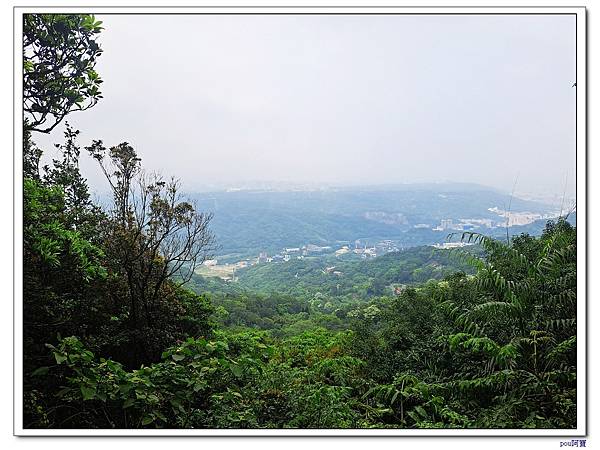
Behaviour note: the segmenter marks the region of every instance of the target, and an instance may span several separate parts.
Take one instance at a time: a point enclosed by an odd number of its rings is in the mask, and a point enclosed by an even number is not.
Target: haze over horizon
[[[187,192],[211,185],[232,186],[253,182],[335,185],[378,185],[444,181],[476,183],[511,192],[517,179],[515,192],[573,196],[575,191],[575,87],[575,18],[567,15],[451,16],[163,16],[99,15],[105,28],[100,39],[104,52],[96,67],[103,80],[103,99],[91,110],[69,116],[69,123],[82,130],[79,141],[82,147],[99,138],[109,147],[125,141],[134,145],[146,170],[180,177]],[[104,191],[105,184],[93,161],[83,157],[82,170],[94,190]],[[48,136],[33,135],[48,157],[55,155],[51,144],[62,141],[62,126]]]

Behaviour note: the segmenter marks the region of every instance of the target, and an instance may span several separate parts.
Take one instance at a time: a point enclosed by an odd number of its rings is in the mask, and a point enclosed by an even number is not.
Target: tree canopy
[[[102,30],[101,21],[96,21],[93,15],[54,14],[25,14],[23,26],[23,104],[25,119],[24,130],[49,133],[72,111],[82,111],[93,107],[102,97],[100,86],[102,80],[95,69],[98,57],[102,54],[102,50],[96,39]]]

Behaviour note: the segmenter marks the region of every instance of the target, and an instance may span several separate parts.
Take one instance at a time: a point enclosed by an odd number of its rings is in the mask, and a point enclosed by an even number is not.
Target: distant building
[[[451,229],[453,227],[453,223],[452,219],[442,219],[441,221],[440,228],[443,230]]]
[[[376,248],[365,248],[363,254],[369,257],[376,257],[377,253],[377,252]]]
[[[508,220],[508,225],[509,227],[517,225],[526,225],[534,222],[534,221],[543,219],[547,218],[551,218],[551,215],[542,215],[537,213],[525,212],[511,212],[503,210],[496,207],[488,208],[489,211],[495,213],[505,219],[498,222],[497,226],[506,226]]]
[[[445,242],[447,243],[436,244],[430,245],[433,247],[440,249],[447,249],[458,248],[466,246],[473,245],[473,243],[461,242]]]
[[[350,252],[350,249],[347,247],[349,246],[345,246],[335,251],[335,255],[336,257]]]
[[[455,223],[454,224],[453,219],[442,219],[439,226],[436,227],[431,230],[435,231],[456,230],[463,230],[466,223],[464,223],[461,219],[461,223]]]
[[[212,260],[207,260],[202,263],[206,266],[216,266],[217,264],[217,260],[215,259],[210,259]]]
[[[303,248],[303,252],[301,252],[305,255],[309,253],[319,253],[331,250],[331,246],[320,246],[312,244],[306,244],[308,245],[301,247]]]
[[[396,244],[391,240],[382,240],[375,245],[374,250],[376,254],[376,256],[380,256],[386,254],[386,253],[395,252],[399,250]]]

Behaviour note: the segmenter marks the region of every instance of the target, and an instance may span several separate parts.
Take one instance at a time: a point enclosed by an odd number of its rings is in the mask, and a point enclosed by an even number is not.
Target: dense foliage
[[[343,277],[323,271],[322,260],[250,268],[237,284],[192,277],[195,266],[210,256],[213,246],[209,214],[200,213],[194,203],[180,197],[177,181],[142,175],[141,157],[125,142],[108,149],[98,140],[85,149],[104,171],[114,197],[106,209],[94,204],[79,170],[78,132],[66,126],[65,143],[58,146],[60,157],[40,169],[41,150],[35,146],[30,126],[25,122],[23,200],[24,427],[33,428],[575,428],[576,422],[576,229],[564,218],[548,222],[540,238],[521,233],[508,243],[470,232],[459,237],[464,241],[477,244],[477,251],[447,253],[424,248],[384,256],[370,262],[339,261]],[[25,26],[55,27],[53,17],[28,17]],[[74,61],[97,48],[88,39],[72,50]],[[66,16],[68,24],[97,24],[90,16]],[[41,41],[51,51],[55,41]]]
[[[392,414],[386,420],[408,426],[427,427],[570,428],[576,424],[576,269],[576,233],[569,223],[562,219],[555,223],[550,222],[541,238],[520,235],[509,246],[482,236],[470,235],[465,238],[480,241],[487,251],[487,258],[471,260],[478,270],[474,278],[457,273],[441,283],[429,283],[415,290],[409,289],[398,299],[388,302],[375,303],[365,308],[356,329],[356,347],[367,363],[373,377],[379,379],[383,384],[372,388],[379,402],[391,407]]]
[[[295,259],[282,263],[259,264],[237,272],[240,285],[256,291],[283,292],[299,297],[310,297],[320,293],[328,297],[345,297],[349,299],[361,299],[374,296],[391,295],[395,286],[422,283],[432,279],[441,279],[456,271],[472,271],[471,267],[463,261],[455,257],[451,251],[436,249],[430,246],[412,248],[399,252],[392,252],[374,259],[366,260],[340,257]],[[478,252],[478,248],[470,251]]]

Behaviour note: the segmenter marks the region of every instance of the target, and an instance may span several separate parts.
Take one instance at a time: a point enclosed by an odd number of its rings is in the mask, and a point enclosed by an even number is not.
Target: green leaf
[[[428,415],[427,414],[425,410],[420,406],[416,406],[415,409],[423,418],[427,418]]]
[[[48,372],[49,368],[46,366],[42,366],[44,367],[40,367],[32,372],[31,376],[39,376],[44,375]]]
[[[238,378],[242,376],[243,370],[239,365],[235,364],[230,364],[230,366],[229,366],[234,376]]]
[[[126,399],[122,406],[123,410],[124,409],[131,407],[134,404],[135,400],[134,398],[129,398],[127,399]]]
[[[154,421],[154,417],[147,415],[142,420],[142,425],[147,425],[153,422]]]
[[[63,362],[67,360],[67,356],[63,354],[55,352],[54,351],[54,356],[56,361],[59,365],[63,363]]]
[[[119,389],[121,393],[126,394],[132,389],[133,385],[131,383],[127,383],[125,384],[121,384],[119,385]]]
[[[83,400],[89,400],[93,399],[96,393],[96,388],[94,387],[82,386],[80,387],[83,398]]]
[[[66,387],[57,392],[56,395],[58,397],[62,397],[69,392],[73,391],[72,390],[71,388],[67,387]]]
[[[171,356],[174,361],[183,361],[181,360],[185,359],[185,355],[175,354],[171,355]]]

